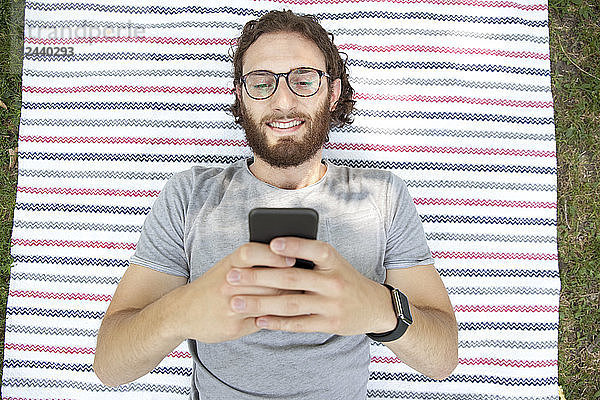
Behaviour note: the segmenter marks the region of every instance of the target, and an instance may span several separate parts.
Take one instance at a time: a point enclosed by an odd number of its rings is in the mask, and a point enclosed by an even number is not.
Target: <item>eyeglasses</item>
[[[321,84],[321,77],[325,76],[330,79],[330,75],[323,71],[309,67],[300,67],[291,70],[286,73],[275,73],[265,70],[252,71],[240,78],[244,85],[247,94],[253,99],[258,100],[266,99],[274,94],[277,89],[280,76],[284,77],[289,88],[293,93],[301,97],[310,97],[317,93]]]

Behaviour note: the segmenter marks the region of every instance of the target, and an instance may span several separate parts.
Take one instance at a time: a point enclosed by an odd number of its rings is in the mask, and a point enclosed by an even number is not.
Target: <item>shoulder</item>
[[[361,191],[378,192],[382,192],[386,193],[390,191],[398,193],[406,191],[406,185],[402,179],[392,171],[372,168],[359,168],[335,165],[330,163],[332,167],[332,174],[336,180],[344,183],[351,187]]]

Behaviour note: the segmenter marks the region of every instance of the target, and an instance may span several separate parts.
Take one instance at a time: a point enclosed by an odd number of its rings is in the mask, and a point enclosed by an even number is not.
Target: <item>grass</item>
[[[568,400],[600,400],[600,335],[597,327],[600,320],[600,207],[600,5],[597,0],[550,0],[550,45],[558,159],[558,232],[559,264],[562,287],[560,302],[559,348],[559,384]],[[0,315],[4,315],[11,261],[9,250],[17,177],[17,167],[9,168],[10,161],[9,150],[17,147],[17,141],[21,101],[21,63],[14,49],[19,48],[22,35],[22,16],[19,10],[23,6],[13,0],[0,0],[0,99],[8,108],[0,109]],[[3,350],[4,318],[0,318],[0,362]]]

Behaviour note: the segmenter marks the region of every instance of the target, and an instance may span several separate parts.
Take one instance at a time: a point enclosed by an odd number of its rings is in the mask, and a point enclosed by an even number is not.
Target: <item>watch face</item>
[[[393,292],[393,296],[394,302],[393,300],[395,310],[398,317],[400,319],[405,323],[409,325],[412,324],[412,317],[410,313],[410,307],[406,296],[402,292],[395,288]]]

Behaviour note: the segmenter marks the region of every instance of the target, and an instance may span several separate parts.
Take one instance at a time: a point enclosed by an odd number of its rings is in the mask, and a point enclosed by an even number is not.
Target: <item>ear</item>
[[[341,78],[340,80],[339,78],[334,80],[331,86],[332,88],[331,92],[330,105],[330,111],[334,111],[337,106],[337,103],[340,97],[341,93]]]
[[[242,101],[241,85],[237,84],[235,86],[235,93],[238,100],[238,101]]]

